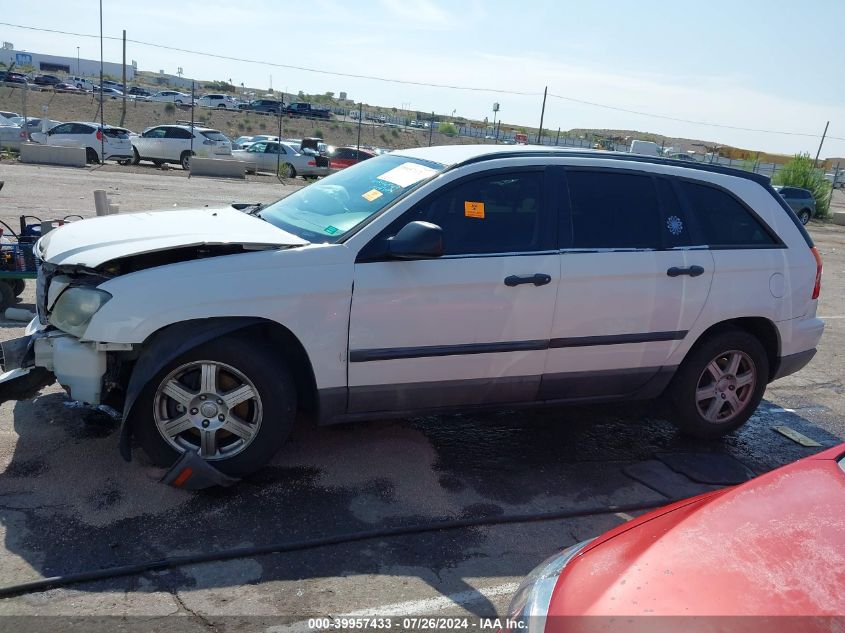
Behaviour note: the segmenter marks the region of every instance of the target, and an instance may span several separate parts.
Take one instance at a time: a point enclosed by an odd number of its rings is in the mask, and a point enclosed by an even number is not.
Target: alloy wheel
[[[184,364],[169,373],[159,385],[153,400],[154,420],[159,433],[169,445],[181,453],[191,450],[198,452],[203,459],[211,461],[231,458],[245,450],[257,436],[262,420],[262,403],[257,389],[250,379],[231,365],[203,359]]]
[[[701,416],[709,422],[722,424],[729,421],[745,410],[752,398],[757,383],[756,366],[749,355],[740,350],[730,350],[718,355],[707,364],[698,381],[695,395],[696,405]]]

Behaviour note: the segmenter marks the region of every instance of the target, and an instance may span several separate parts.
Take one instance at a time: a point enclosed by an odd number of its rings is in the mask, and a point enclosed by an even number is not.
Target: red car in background
[[[329,165],[331,169],[343,169],[375,156],[372,152],[349,147],[341,147],[333,150],[329,155]]]
[[[522,625],[512,623],[509,630],[555,633],[600,630],[605,623],[612,630],[645,630],[622,624],[638,622],[651,630],[833,631],[845,613],[845,443],[768,473],[743,484],[691,498],[645,514],[590,541],[581,542],[545,561],[527,576],[512,600],[508,618]],[[705,616],[767,616],[714,620]],[[630,616],[684,616],[684,621],[671,618],[634,618]],[[587,618],[563,616],[605,616]]]

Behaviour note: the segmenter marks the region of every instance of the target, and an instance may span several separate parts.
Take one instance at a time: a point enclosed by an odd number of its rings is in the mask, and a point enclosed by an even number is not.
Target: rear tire
[[[672,422],[685,434],[704,439],[718,438],[740,427],[751,417],[762,399],[769,377],[769,366],[768,357],[762,344],[755,336],[737,327],[729,326],[715,332],[699,343],[689,352],[667,390],[673,409]]]
[[[803,209],[798,216],[803,226],[804,225],[808,224],[812,217],[812,212],[808,209]]]
[[[99,156],[94,148],[88,147],[86,150],[86,162],[90,164],[93,163],[100,163]]]
[[[154,159],[152,160],[153,164],[157,167],[160,167],[165,164],[166,161],[162,160]]]
[[[288,163],[283,163],[279,169],[279,176],[282,178],[295,178],[297,174],[295,169],[292,164]]]
[[[143,450],[156,465],[166,467],[172,465],[186,450],[195,450],[214,467],[230,476],[241,477],[258,470],[272,458],[284,442],[294,424],[297,398],[294,381],[287,365],[273,349],[252,343],[246,336],[233,336],[214,340],[199,346],[166,365],[146,386],[133,407],[128,420]],[[254,395],[230,407],[225,406],[226,399],[248,386]],[[168,433],[167,427],[182,419],[184,429],[174,434]],[[204,368],[216,367],[207,373],[214,376],[203,385]],[[231,421],[234,429],[240,429],[242,435],[226,430]],[[207,458],[202,454],[212,447],[216,451]],[[202,437],[214,436],[204,446]],[[183,404],[170,394],[184,399]]]

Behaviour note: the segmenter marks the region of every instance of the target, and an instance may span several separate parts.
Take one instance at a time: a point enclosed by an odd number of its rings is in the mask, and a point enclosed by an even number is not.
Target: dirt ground
[[[826,262],[819,312],[827,328],[814,361],[802,371],[772,384],[753,419],[736,433],[714,442],[693,441],[677,434],[658,403],[401,419],[322,429],[303,424],[269,466],[231,488],[193,493],[161,485],[163,470],[152,466],[138,449],[128,464],[117,454],[117,424],[104,414],[72,406],[55,384],[28,401],[0,403],[0,585],[172,556],[278,543],[449,519],[475,519],[558,510],[576,513],[599,507],[655,504],[716,488],[666,467],[667,456],[722,460],[750,474],[761,473],[822,449],[799,446],[771,429],[784,424],[828,447],[845,439],[845,356],[845,227],[812,223],[809,228]],[[36,630],[53,616],[85,616],[77,630],[91,630],[92,617],[100,616],[103,630],[168,630],[162,617],[179,616],[178,631],[308,631],[311,616],[502,616],[521,577],[551,553],[626,521],[638,512],[611,509],[598,514],[547,521],[428,533],[173,568],[0,599],[0,614],[11,631]],[[2,219],[9,221],[25,211],[93,215],[92,189],[106,188],[125,211],[248,200],[269,201],[293,190],[274,181],[231,181],[190,178],[151,169],[142,173],[0,164]],[[2,321],[0,338],[21,336],[22,323]],[[23,307],[31,307],[32,288],[23,295]],[[69,621],[57,619],[55,628],[68,631]],[[845,197],[837,191],[836,204],[845,206]]]

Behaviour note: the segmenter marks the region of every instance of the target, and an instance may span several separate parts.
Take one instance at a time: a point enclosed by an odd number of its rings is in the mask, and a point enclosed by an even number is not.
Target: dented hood
[[[304,240],[284,231],[265,221],[230,207],[148,212],[98,217],[67,224],[46,234],[38,243],[38,252],[44,261],[57,265],[70,265],[92,268],[118,258],[181,247],[221,244],[233,244],[259,248],[307,245]]]

